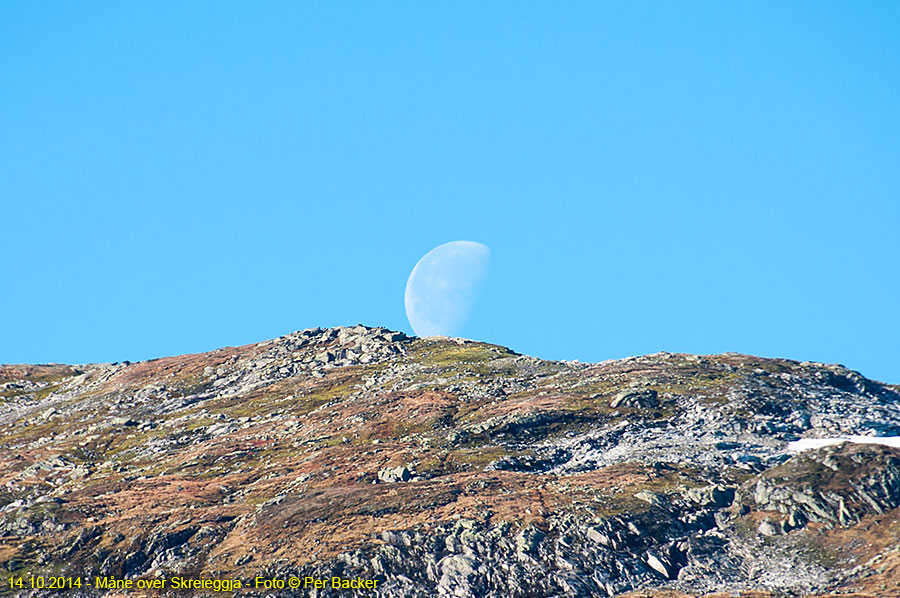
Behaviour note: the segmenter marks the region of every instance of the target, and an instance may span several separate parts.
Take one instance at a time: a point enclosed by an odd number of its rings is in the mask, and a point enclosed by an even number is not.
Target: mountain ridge
[[[132,363],[0,366],[0,564],[11,576],[47,570],[138,579],[185,574],[210,577],[345,576],[377,579],[382,596],[611,596],[636,591],[697,595],[717,591],[817,594],[855,590],[874,596],[897,596],[900,487],[895,484],[900,450],[864,444],[827,447],[794,455],[788,445],[799,439],[851,435],[900,436],[900,395],[896,386],[875,382],[845,367],[729,353],[703,356],[663,353],[590,363],[538,360],[495,345],[454,338],[416,338],[384,328],[360,326],[309,329],[259,343]],[[325,587],[315,595],[341,595]],[[872,555],[865,544],[883,548]]]

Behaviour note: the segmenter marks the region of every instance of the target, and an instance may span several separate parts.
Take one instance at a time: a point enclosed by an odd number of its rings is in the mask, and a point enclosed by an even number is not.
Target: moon
[[[439,246],[426,253],[414,267],[408,279],[405,294],[405,306],[407,317],[416,335],[422,337],[440,335],[457,337],[467,321],[480,291],[481,284],[486,275],[490,252],[486,245],[471,241],[453,241]]]

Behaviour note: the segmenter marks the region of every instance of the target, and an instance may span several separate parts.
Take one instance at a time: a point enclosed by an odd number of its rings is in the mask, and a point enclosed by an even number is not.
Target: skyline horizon
[[[781,355],[765,355],[729,350],[713,353],[698,353],[686,351],[669,351],[665,349],[644,353],[632,354],[598,360],[585,360],[577,358],[554,358],[518,351],[515,347],[492,341],[461,336],[438,335],[418,336],[410,329],[397,329],[381,325],[358,322],[354,324],[337,324],[329,326],[316,326],[293,330],[286,333],[238,344],[230,344],[184,353],[171,353],[131,359],[122,359],[111,361],[85,361],[81,362],[61,361],[0,363],[0,366],[10,366],[71,365],[134,364],[187,355],[197,355],[210,353],[223,349],[255,345],[265,343],[295,334],[309,331],[336,328],[351,328],[362,326],[368,329],[384,328],[393,332],[403,332],[409,339],[418,340],[438,339],[459,340],[505,348],[516,354],[548,361],[576,363],[592,365],[663,354],[674,355],[687,355],[700,357],[734,355],[741,355],[770,360],[781,360],[804,364],[842,367],[858,373],[871,380],[893,386],[900,386],[900,381],[895,382],[874,377],[861,370],[840,362],[825,362]]]

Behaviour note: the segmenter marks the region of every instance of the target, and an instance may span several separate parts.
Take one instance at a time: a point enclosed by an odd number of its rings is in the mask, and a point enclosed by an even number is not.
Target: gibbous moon
[[[487,271],[490,251],[486,245],[470,241],[453,241],[436,247],[423,256],[414,267],[407,282],[405,294],[405,308],[408,319],[416,335],[422,337],[438,335],[457,336],[468,319]]]

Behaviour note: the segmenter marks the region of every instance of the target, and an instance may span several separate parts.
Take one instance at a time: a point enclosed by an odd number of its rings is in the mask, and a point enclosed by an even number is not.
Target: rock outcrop
[[[743,501],[747,508],[780,513],[780,526],[783,531],[799,528],[810,522],[847,526],[858,522],[868,514],[883,514],[900,506],[900,451],[880,445],[845,443],[806,452],[757,476],[742,487]]]

